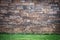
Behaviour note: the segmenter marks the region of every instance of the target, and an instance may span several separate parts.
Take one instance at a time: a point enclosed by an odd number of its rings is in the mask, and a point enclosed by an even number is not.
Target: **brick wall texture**
[[[0,0],[0,32],[14,33],[60,33],[60,0]]]

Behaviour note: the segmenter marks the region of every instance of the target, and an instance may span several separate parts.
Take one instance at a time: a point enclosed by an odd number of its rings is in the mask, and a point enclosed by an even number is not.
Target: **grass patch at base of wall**
[[[54,35],[56,34],[52,35],[40,35],[42,34],[38,35],[29,35],[31,34],[26,35],[16,34],[0,34],[0,40],[60,40],[60,35]]]

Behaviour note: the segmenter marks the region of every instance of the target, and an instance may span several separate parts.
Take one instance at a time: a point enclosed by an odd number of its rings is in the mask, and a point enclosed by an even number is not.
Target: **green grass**
[[[21,34],[0,34],[0,40],[60,40],[60,35],[40,35],[42,34],[38,35],[33,35],[29,34],[25,35]]]

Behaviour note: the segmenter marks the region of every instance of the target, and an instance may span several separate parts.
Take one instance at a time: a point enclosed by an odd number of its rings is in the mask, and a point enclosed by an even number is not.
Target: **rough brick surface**
[[[31,1],[26,1],[22,0],[24,1],[20,0],[7,0],[9,1],[5,0],[1,0],[0,7],[0,32],[4,32],[13,33],[24,33],[22,32],[29,33],[47,33],[60,32],[59,28],[60,28],[59,26],[60,22],[60,5],[59,0],[57,0],[51,1],[53,0],[49,1],[45,0],[44,1],[40,0],[42,1],[35,0]]]

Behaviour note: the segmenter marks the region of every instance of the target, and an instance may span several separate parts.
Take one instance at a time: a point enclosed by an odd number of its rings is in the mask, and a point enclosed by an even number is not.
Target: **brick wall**
[[[28,33],[33,33],[31,32],[36,33],[54,33],[52,32],[59,33],[60,32],[60,28],[59,30],[60,26],[59,28],[60,24],[59,26],[60,22],[60,5],[59,0],[49,0],[51,1],[47,0],[39,0],[41,1],[37,0],[30,0],[32,1],[26,0],[1,0],[0,5],[0,32],[4,32],[15,33],[21,33],[25,32]]]

